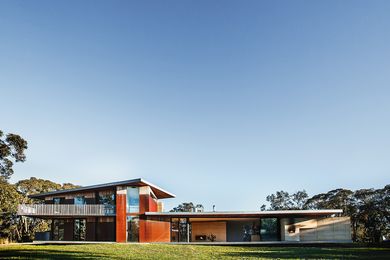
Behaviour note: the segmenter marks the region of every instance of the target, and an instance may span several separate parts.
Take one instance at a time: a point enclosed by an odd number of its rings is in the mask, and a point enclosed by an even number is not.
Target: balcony
[[[41,217],[50,216],[62,217],[85,216],[115,216],[115,206],[113,205],[89,204],[85,205],[59,204],[60,205],[54,204],[23,204],[18,206],[18,210],[17,214],[23,216],[43,216]]]

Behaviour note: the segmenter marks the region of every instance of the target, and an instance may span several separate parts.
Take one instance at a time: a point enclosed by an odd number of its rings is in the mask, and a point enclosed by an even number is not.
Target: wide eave
[[[173,217],[203,218],[222,218],[226,217],[230,218],[251,217],[279,217],[308,216],[327,216],[335,214],[339,214],[343,212],[341,209],[322,209],[320,210],[291,210],[269,211],[236,211],[204,212],[146,212],[145,215],[148,216]]]
[[[103,190],[109,188],[113,188],[117,186],[124,186],[126,185],[140,187],[145,186],[149,186],[158,199],[173,198],[176,196],[168,191],[166,191],[159,187],[140,178],[130,180],[114,182],[102,184],[87,186],[72,189],[62,190],[50,192],[31,195],[28,197],[32,198],[43,199],[48,196],[53,196],[73,193],[80,192],[94,191]]]

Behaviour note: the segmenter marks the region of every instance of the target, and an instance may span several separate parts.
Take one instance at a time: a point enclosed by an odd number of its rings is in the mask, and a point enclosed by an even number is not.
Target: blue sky
[[[29,143],[26,163],[16,165],[12,181],[34,176],[60,182],[69,182],[84,185],[142,177],[176,194],[178,199],[165,200],[167,210],[183,201],[202,202],[209,211],[214,203],[217,210],[258,210],[267,195],[278,190],[294,191],[304,189],[311,195],[341,187],[351,189],[373,187],[378,188],[390,183],[390,1],[54,1],[0,1],[0,97],[1,117],[0,130],[21,134]]]

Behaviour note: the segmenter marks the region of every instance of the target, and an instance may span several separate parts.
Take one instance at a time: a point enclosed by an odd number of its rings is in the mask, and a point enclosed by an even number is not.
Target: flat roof
[[[178,217],[189,217],[193,218],[210,217],[255,217],[270,216],[268,217],[275,216],[305,216],[322,215],[322,216],[342,213],[344,211],[341,209],[321,209],[317,210],[289,210],[267,211],[227,211],[205,212],[145,212],[145,216],[155,216]]]
[[[141,178],[136,178],[138,179],[134,179],[122,181],[94,185],[81,187],[72,189],[61,190],[44,193],[30,195],[29,198],[35,198],[42,199],[47,196],[51,196],[71,193],[94,190],[101,190],[107,188],[126,185],[139,186],[137,187],[146,186],[150,186],[153,192],[158,199],[173,198],[175,197],[175,195],[151,183],[146,181]]]

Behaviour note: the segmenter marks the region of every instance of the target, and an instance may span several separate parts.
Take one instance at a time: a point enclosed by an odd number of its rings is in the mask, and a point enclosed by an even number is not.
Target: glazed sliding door
[[[86,239],[86,219],[74,219],[74,236],[73,236],[75,241],[85,241]]]

